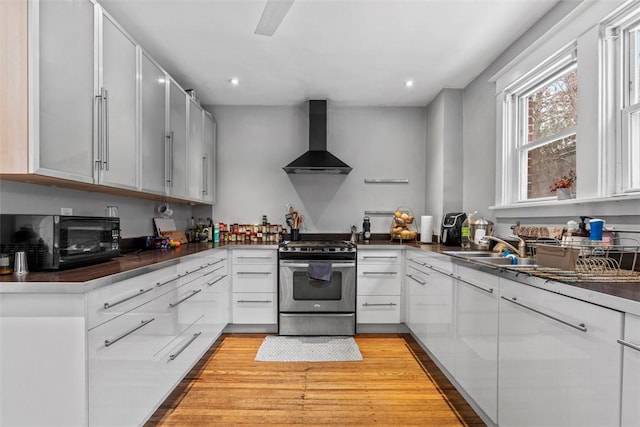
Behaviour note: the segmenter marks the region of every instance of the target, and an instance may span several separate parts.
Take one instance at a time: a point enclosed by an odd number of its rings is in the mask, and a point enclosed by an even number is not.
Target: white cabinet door
[[[491,419],[495,423],[497,423],[498,343],[498,309],[499,305],[498,290],[498,276],[457,265],[455,274],[459,277],[455,282],[456,291],[454,348],[455,354],[455,379]]]
[[[277,324],[277,254],[275,250],[250,249],[233,249],[232,254],[232,320],[234,324]]]
[[[204,201],[214,204],[215,202],[216,190],[216,151],[217,145],[216,134],[217,124],[214,118],[209,113],[205,111],[204,116],[203,149],[206,159],[204,164],[205,168],[203,172],[204,175],[203,180],[205,187],[203,191]]]
[[[357,295],[357,322],[364,324],[399,324],[401,320],[400,301],[400,295]]]
[[[206,158],[204,155],[202,140],[203,136],[203,110],[193,99],[189,99],[189,111],[188,115],[189,119],[189,126],[187,150],[187,195],[190,199],[199,200],[203,198],[204,185],[203,178],[204,165]]]
[[[137,67],[136,44],[108,15],[103,13],[101,21],[102,28],[99,84],[100,92],[95,95],[101,97],[101,129],[98,147],[100,153],[99,184],[135,190],[138,190],[138,167],[139,163],[138,142],[136,137]]]
[[[36,115],[35,121],[32,125],[34,146],[33,160],[35,173],[89,183],[94,183],[94,152],[93,148],[94,134],[93,118],[94,108],[94,5],[90,0],[80,1],[56,1],[30,2],[30,22],[32,33],[37,34],[36,48],[31,58],[34,64],[34,88],[31,101]]]
[[[175,197],[186,198],[187,194],[187,135],[188,131],[187,124],[187,100],[188,96],[173,79],[169,78],[169,130],[168,134],[169,138],[168,158],[167,194]]]
[[[620,346],[616,341],[622,327],[622,313],[526,285],[500,278],[499,323],[499,404],[498,423],[502,426],[614,426],[620,423],[620,380],[621,368]]]
[[[141,191],[157,194],[165,194],[165,181],[167,172],[166,153],[169,144],[166,137],[166,104],[165,100],[166,96],[167,77],[165,73],[146,53],[142,52],[141,59],[140,82],[140,130],[141,152]]]
[[[621,343],[624,347],[623,356],[622,401],[622,426],[626,426],[631,427],[640,425],[640,317],[627,313],[625,316],[625,326],[624,337]]]

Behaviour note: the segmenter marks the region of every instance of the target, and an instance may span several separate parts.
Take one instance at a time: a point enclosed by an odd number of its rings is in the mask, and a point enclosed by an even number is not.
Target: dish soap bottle
[[[470,225],[472,220],[472,216],[478,212],[474,211],[473,213],[469,214],[463,222],[461,226],[461,247],[464,249],[470,249]]]

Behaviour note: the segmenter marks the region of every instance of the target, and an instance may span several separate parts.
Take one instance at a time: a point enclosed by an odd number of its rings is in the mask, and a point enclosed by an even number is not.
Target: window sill
[[[584,215],[593,215],[613,217],[620,216],[640,216],[640,193],[631,193],[607,197],[560,200],[548,200],[532,202],[523,202],[510,205],[496,206],[491,206],[488,208],[496,213],[496,217],[550,217]]]

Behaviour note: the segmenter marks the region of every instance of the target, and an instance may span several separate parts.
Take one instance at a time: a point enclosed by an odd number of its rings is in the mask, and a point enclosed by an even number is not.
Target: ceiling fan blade
[[[262,14],[261,18],[256,27],[255,34],[268,36],[272,37],[295,0],[267,0],[265,7]]]

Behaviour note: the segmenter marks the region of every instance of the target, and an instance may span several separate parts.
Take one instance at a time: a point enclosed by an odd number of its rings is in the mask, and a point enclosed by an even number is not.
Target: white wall
[[[27,213],[32,214],[60,214],[61,208],[73,208],[73,215],[92,216],[103,216],[107,205],[118,205],[123,237],[136,237],[154,234],[152,218],[157,216],[156,212],[159,202],[129,197],[123,197],[94,192],[72,190],[56,187],[0,180],[0,213],[7,214]],[[170,204],[171,208],[174,212],[174,219],[179,229],[185,229],[192,214],[191,207],[186,205]]]
[[[291,204],[305,216],[302,232],[349,232],[350,225],[357,225],[360,231],[365,210],[393,210],[399,206],[409,206],[416,216],[424,214],[425,186],[425,137],[426,131],[425,108],[377,107],[332,107],[329,99],[327,115],[328,150],[354,169],[349,175],[287,175],[281,168],[308,150],[308,116],[307,103],[297,106],[206,106],[214,115],[218,124],[218,184],[217,202],[214,209],[216,221],[246,223],[257,223],[265,213],[272,223],[284,223],[285,205]],[[391,218],[371,216],[372,231],[376,233],[389,233]],[[408,178],[409,184],[364,184],[364,178]]]
[[[462,120],[462,90],[444,89],[427,107],[426,162],[426,193],[425,208],[426,214],[434,217],[434,231],[439,234],[443,214],[450,212],[458,212],[462,210],[463,157]]]

